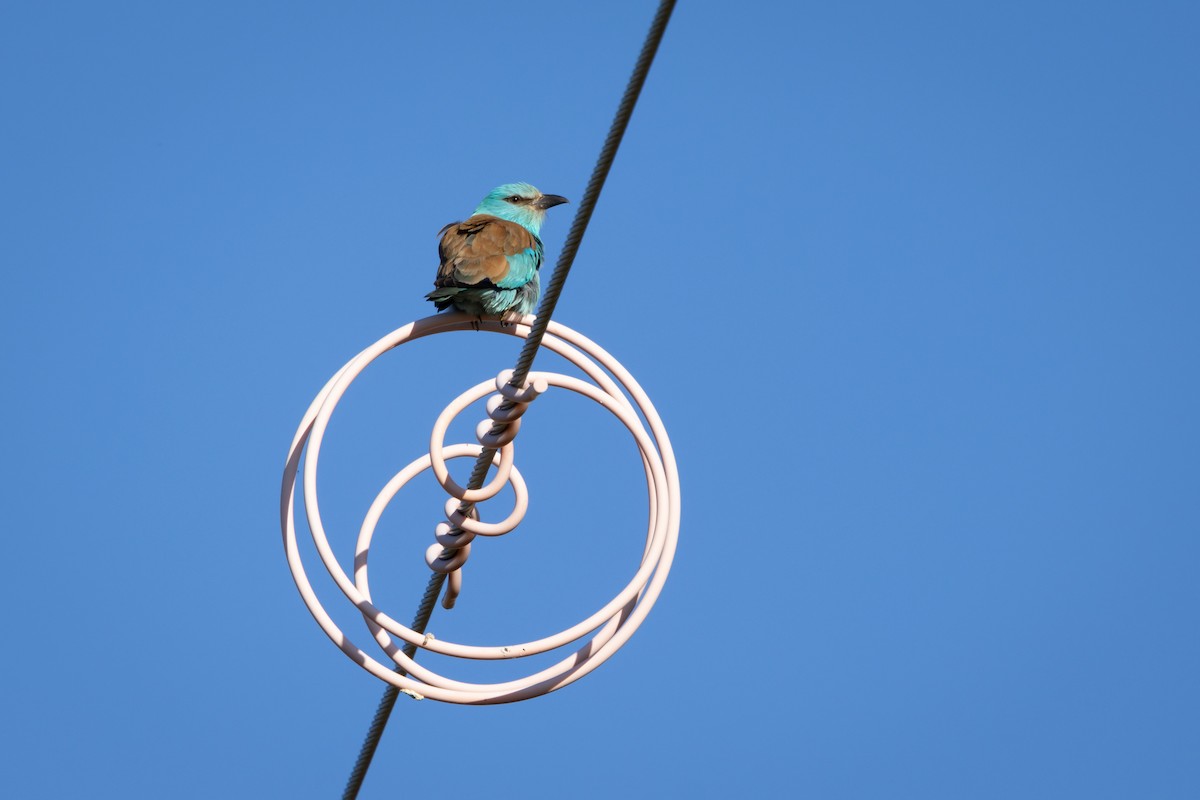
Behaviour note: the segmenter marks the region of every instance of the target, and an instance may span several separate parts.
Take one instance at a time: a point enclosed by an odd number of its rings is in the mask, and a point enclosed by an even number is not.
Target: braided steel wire
[[[543,295],[535,322],[519,355],[510,384],[516,387],[524,385],[551,318],[600,194],[626,130],[676,3],[675,0],[662,0],[655,15],[573,221],[552,276]],[[390,685],[385,691],[367,734],[343,796],[348,800],[356,798],[398,695],[399,688]],[[415,616],[412,629],[423,632],[431,616],[436,599],[445,581],[445,573],[434,571],[430,578],[422,601]],[[467,487],[476,490],[483,485],[497,449],[485,446],[477,459]],[[456,593],[454,582],[443,605],[452,607]],[[411,658],[415,656],[416,646],[410,643],[405,645],[404,652]],[[505,423],[496,423],[491,431],[496,435],[505,427]],[[463,502],[459,510],[468,514],[472,504]],[[442,558],[451,558],[455,553],[447,549]],[[397,673],[403,673],[402,667],[396,666]]]
[[[399,687],[388,685],[380,701],[343,794],[343,798],[351,799],[356,798],[400,692]],[[446,578],[444,573],[433,572],[430,577],[422,600],[415,615],[412,626],[414,630],[424,633]],[[410,658],[415,657],[417,646],[413,644],[405,644],[404,651]],[[398,674],[405,674],[404,668],[397,666],[396,670]]]
[[[512,379],[513,386],[522,385],[531,367],[566,280],[587,227],[628,125],[674,8],[676,0],[664,0],[659,5],[612,123],[565,241],[554,272],[547,285],[538,310],[536,322],[519,355]]]

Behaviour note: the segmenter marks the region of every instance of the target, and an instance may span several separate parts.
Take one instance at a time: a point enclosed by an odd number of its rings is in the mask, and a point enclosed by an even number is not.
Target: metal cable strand
[[[561,252],[554,272],[548,284],[539,307],[536,319],[521,351],[510,384],[517,387],[522,386],[527,377],[546,330],[612,164],[629,122],[675,5],[675,0],[662,0],[654,18],[580,204]]]
[[[527,378],[556,305],[631,117],[677,0],[662,0],[653,20],[573,221],[554,271],[543,295],[535,321],[519,355],[510,383],[514,387],[521,387]],[[487,448],[478,457],[468,488],[473,490],[482,487],[495,452],[493,448]],[[504,423],[496,423],[491,430],[491,435],[498,435],[508,426]],[[459,506],[461,513],[468,513],[474,504],[465,501]],[[444,556],[450,558],[454,551],[447,551]]]
[[[400,691],[397,687],[389,685],[381,699],[343,794],[343,800],[352,800],[356,798]],[[431,573],[422,601],[416,613],[411,627],[416,631],[424,633],[445,580],[445,573]],[[406,644],[403,649],[410,658],[415,656],[417,648],[414,644]],[[406,674],[404,669],[398,666],[394,670],[401,675]]]
[[[552,276],[543,295],[535,322],[519,355],[510,384],[521,388],[527,378],[606,179],[677,1],[662,0],[653,20],[577,211]],[[355,800],[399,693],[395,686],[389,686],[382,697],[343,795],[343,800]],[[435,572],[431,576],[412,628],[423,634],[446,578],[445,574]],[[485,447],[478,457],[468,484],[468,489],[477,490],[483,485],[497,449]],[[406,644],[403,650],[410,657],[415,657],[416,645]],[[493,433],[500,433],[508,425],[496,422],[492,429]],[[468,513],[474,504],[465,502],[459,505],[462,513]],[[453,553],[447,550],[442,557],[450,557]],[[395,671],[404,674],[398,666]]]

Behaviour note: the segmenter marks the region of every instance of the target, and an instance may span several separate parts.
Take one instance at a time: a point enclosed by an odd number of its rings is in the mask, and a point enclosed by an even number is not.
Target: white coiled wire
[[[324,435],[335,408],[353,380],[384,353],[407,342],[433,334],[472,328],[527,338],[532,316],[509,326],[456,312],[428,317],[401,327],[358,354],[329,380],[305,413],[289,450],[281,496],[281,525],[288,564],[303,600],[322,629],[343,652],[369,672],[410,695],[454,703],[477,704],[513,702],[544,694],[572,683],[602,664],[633,635],[659,596],[674,557],[680,522],[680,488],[674,456],[666,431],[649,398],[625,368],[597,344],[552,319],[540,344],[575,364],[590,380],[549,372],[532,372],[522,388],[508,386],[511,370],[471,388],[450,404],[435,421],[429,452],[406,466],[384,486],[367,512],[357,540],[353,581],[341,568],[330,545],[321,519],[317,490],[317,466]],[[449,573],[450,605],[461,584],[461,568],[470,554],[470,541],[475,535],[498,536],[515,529],[529,503],[525,483],[515,465],[513,438],[528,404],[553,387],[576,392],[603,406],[627,427],[639,448],[647,482],[650,509],[643,556],[634,577],[614,598],[590,616],[563,631],[538,640],[491,647],[467,645],[426,636],[400,623],[372,603],[368,579],[368,561],[374,529],[385,508],[409,480],[430,468],[447,492],[446,522],[439,524],[425,558],[432,570]],[[317,597],[301,563],[293,503],[302,460],[304,502],[308,526],[321,561],[345,597],[362,613],[368,629],[388,658],[407,675],[371,657],[338,628]],[[553,651],[590,634],[582,646],[552,666],[516,680],[478,685],[446,678],[410,659],[392,637],[435,653],[467,659],[511,659]],[[485,447],[496,448],[497,477],[479,490],[468,490],[453,481],[445,465],[447,459],[478,456]],[[487,405],[489,417],[476,428],[479,444],[443,444],[444,435],[456,414],[495,390]],[[499,523],[484,523],[460,511],[460,501],[479,503],[496,495],[506,484],[514,487],[514,511]],[[495,422],[510,423],[497,437],[491,434]]]

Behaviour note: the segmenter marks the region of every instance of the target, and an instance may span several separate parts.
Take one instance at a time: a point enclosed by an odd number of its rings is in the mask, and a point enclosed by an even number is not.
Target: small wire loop
[[[538,373],[531,374],[526,380],[522,387],[515,387],[509,383],[514,375],[514,370],[507,369],[500,372],[496,379],[496,390],[509,402],[527,404],[531,402],[541,394],[546,392],[549,386],[544,376]]]
[[[428,547],[425,553],[425,559],[426,563],[432,571],[447,574],[457,571],[468,560],[471,549],[470,542],[455,551],[444,551],[442,544],[434,543]]]
[[[500,456],[497,475],[490,483],[480,489],[471,490],[459,484],[450,476],[444,453],[444,438],[451,422],[461,411],[474,402],[481,399],[491,391],[491,381],[485,381],[460,395],[445,408],[436,420],[431,434],[429,452],[433,471],[436,478],[448,494],[468,503],[482,502],[498,494],[508,481],[514,458],[512,441],[499,446]]]
[[[454,549],[462,547],[470,543],[477,534],[460,527],[452,527],[451,523],[445,522],[439,522],[435,527],[435,539],[443,548]],[[457,501],[451,500],[454,505],[457,511]]]
[[[480,421],[476,428],[476,438],[483,446],[491,448],[499,448],[509,444],[514,440],[520,428],[520,421],[519,417],[510,422],[496,424],[488,419]],[[499,430],[493,430],[498,426]]]
[[[486,523],[464,515],[457,502],[452,498],[448,499],[445,506],[445,512],[450,525],[472,534],[484,536],[501,536],[514,530],[525,517],[529,503],[527,487],[515,468],[512,473],[512,484],[515,496],[514,509],[507,518],[497,523]]]
[[[499,423],[507,423],[519,419],[529,407],[529,403],[521,403],[509,401],[502,395],[498,393],[489,397],[486,404],[487,415],[493,421]]]

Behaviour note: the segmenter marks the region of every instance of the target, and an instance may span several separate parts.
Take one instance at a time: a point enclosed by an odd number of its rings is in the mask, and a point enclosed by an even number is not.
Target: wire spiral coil
[[[333,411],[353,380],[385,352],[426,335],[476,328],[485,331],[528,338],[532,316],[508,327],[457,312],[424,318],[392,332],[358,354],[327,382],[303,417],[290,448],[281,492],[281,526],[288,563],[302,598],[319,625],[339,648],[367,671],[410,695],[454,703],[481,704],[512,702],[538,696],[573,683],[603,663],[632,636],[658,598],[675,554],[680,520],[680,490],[674,456],[666,431],[650,400],[625,368],[592,340],[551,320],[540,344],[576,365],[589,380],[557,373],[531,372],[522,387],[509,386],[510,371],[465,391],[442,412],[434,426],[429,453],[405,466],[382,488],[365,516],[356,545],[353,581],[340,566],[329,543],[320,514],[317,490],[317,469],[322,441]],[[450,573],[450,591],[456,593],[474,535],[499,536],[514,529],[524,515],[529,495],[515,463],[513,438],[528,404],[554,387],[576,392],[603,406],[628,428],[640,452],[650,501],[644,554],[632,579],[614,598],[589,617],[556,634],[533,641],[501,646],[475,646],[433,638],[402,624],[372,604],[368,576],[368,561],[372,536],[383,511],[405,484],[429,469],[450,496],[445,509],[447,521],[438,524],[433,545],[426,551],[426,562],[434,571]],[[294,509],[296,486],[303,462],[302,489],[307,523],[320,559],[343,594],[360,611],[372,636],[402,674],[366,653],[338,628],[316,595],[301,562]],[[480,660],[519,658],[555,650],[590,635],[583,645],[554,665],[523,678],[502,683],[476,684],[448,679],[419,664],[393,639],[443,655]],[[453,481],[445,464],[448,459],[478,456],[486,448],[495,448],[496,477],[480,490],[468,490]],[[489,417],[476,428],[479,444],[443,444],[444,436],[454,416],[494,391],[486,406]],[[496,523],[482,523],[474,513],[462,513],[460,501],[481,502],[496,495],[506,485],[512,485],[516,505],[506,519]],[[495,422],[510,423],[503,433],[493,434]],[[443,559],[444,548],[453,555]]]

